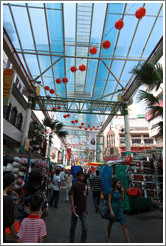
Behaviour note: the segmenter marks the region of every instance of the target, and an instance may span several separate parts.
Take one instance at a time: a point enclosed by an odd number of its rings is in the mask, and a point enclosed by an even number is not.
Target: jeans
[[[96,209],[98,209],[100,201],[100,197],[101,191],[93,191],[93,200],[95,208]]]
[[[87,234],[87,217],[86,212],[83,212],[79,217],[81,221],[82,229],[81,239],[81,243],[85,243],[86,242]],[[77,219],[77,216],[72,213],[71,220],[70,236],[70,243],[74,243],[75,235],[75,231],[78,217]]]
[[[49,204],[51,203],[52,193],[52,189],[48,189],[47,192],[47,197]]]
[[[55,208],[58,204],[59,199],[59,195],[60,191],[58,190],[53,190],[53,196],[52,194],[51,204],[53,204],[53,200],[54,202],[54,206]],[[54,200],[55,199],[55,202]]]

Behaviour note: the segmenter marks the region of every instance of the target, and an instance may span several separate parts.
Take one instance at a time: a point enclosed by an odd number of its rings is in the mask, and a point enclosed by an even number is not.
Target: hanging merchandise
[[[68,81],[68,79],[66,77],[62,79],[63,83],[67,83]]]
[[[49,90],[50,89],[49,86],[45,86],[44,88],[45,90]]]
[[[61,79],[57,78],[59,79],[56,79],[56,83],[59,84],[61,83]]]
[[[97,53],[97,48],[95,47],[91,47],[90,49],[90,53],[93,55]]]
[[[140,19],[144,17],[146,13],[146,9],[143,7],[141,7],[138,9],[137,10],[135,13],[136,18]]]
[[[50,89],[50,93],[53,94],[55,92],[54,89]]]
[[[120,19],[116,21],[115,26],[116,29],[121,30],[123,28],[124,24],[123,20],[121,19]]]
[[[125,163],[128,164],[132,164],[132,159],[131,155],[129,155],[125,157]]]
[[[77,71],[77,67],[75,66],[73,66],[70,68],[71,72],[76,72]]]
[[[111,44],[109,40],[105,40],[102,45],[104,49],[109,49],[111,45]]]
[[[79,66],[79,70],[81,71],[85,71],[86,70],[86,66],[83,64]]]

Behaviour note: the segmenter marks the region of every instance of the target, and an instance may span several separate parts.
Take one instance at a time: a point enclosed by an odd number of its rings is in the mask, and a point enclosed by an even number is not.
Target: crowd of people
[[[17,234],[16,233],[14,225],[14,210],[12,200],[8,194],[12,189],[12,185],[14,181],[14,176],[11,174],[5,174],[3,181],[3,217],[4,223],[3,221],[4,243],[5,241],[5,228],[9,227],[16,243],[43,243],[47,233],[45,221],[45,212],[48,211],[48,204],[57,210],[61,190],[66,188],[66,202],[71,202],[71,216],[70,235],[69,242],[74,244],[75,238],[75,232],[78,218],[81,220],[82,230],[80,242],[85,244],[87,237],[87,233],[88,197],[89,191],[92,191],[93,200],[95,213],[98,213],[100,201],[103,191],[103,183],[102,179],[99,175],[100,171],[96,169],[95,173],[80,170],[77,173],[77,180],[73,182],[74,180],[70,170],[58,169],[53,172],[52,171],[47,175],[47,179],[43,180],[41,174],[38,170],[32,170],[29,175],[24,202],[23,216],[19,230]],[[120,199],[124,200],[124,189],[121,185],[119,180],[114,180],[113,187],[108,194],[108,203],[109,207],[107,235],[107,243],[111,242],[111,229],[114,222],[119,222],[121,225],[128,243],[130,243],[130,239],[122,209],[120,205]]]

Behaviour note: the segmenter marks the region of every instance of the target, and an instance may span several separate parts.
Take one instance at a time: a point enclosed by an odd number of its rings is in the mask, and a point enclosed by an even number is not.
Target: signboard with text
[[[9,100],[11,92],[14,75],[14,71],[15,73],[14,69],[4,69],[3,76],[3,105],[8,105]]]

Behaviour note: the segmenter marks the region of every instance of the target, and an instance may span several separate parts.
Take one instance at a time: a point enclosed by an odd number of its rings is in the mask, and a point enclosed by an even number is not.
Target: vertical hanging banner
[[[96,134],[92,132],[92,133],[89,134],[89,150],[96,150]]]
[[[67,156],[66,154],[67,158],[67,159],[71,159],[71,148],[67,148]]]
[[[15,70],[13,69],[4,69],[3,76],[3,105],[8,105],[9,100],[11,92],[13,82],[14,74]]]

